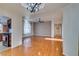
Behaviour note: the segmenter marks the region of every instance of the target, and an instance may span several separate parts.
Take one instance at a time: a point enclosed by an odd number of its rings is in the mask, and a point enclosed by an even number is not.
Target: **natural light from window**
[[[24,35],[30,34],[31,32],[31,26],[30,22],[26,19],[24,19]]]
[[[3,26],[0,22],[0,32],[2,32],[3,28]]]

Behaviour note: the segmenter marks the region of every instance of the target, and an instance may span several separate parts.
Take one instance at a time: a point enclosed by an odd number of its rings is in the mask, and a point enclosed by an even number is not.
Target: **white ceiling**
[[[14,12],[18,14],[26,14],[27,15],[31,13],[28,12],[30,11],[28,11],[23,7],[22,7],[20,3],[0,3],[0,10],[1,8],[9,11]],[[43,14],[48,12],[52,12],[52,13],[60,9],[61,8],[66,7],[64,6],[68,5],[68,3],[45,3],[45,7],[39,11],[35,13],[34,14],[34,15],[37,14],[35,15],[39,14]],[[32,15],[33,15],[33,13],[31,14]]]
[[[31,14],[31,20],[30,21],[34,22],[38,22],[38,18],[42,19],[40,20],[42,21],[46,22],[44,21],[50,21],[54,18],[56,18],[60,19],[62,15],[63,8],[68,5],[70,4],[66,3],[46,3],[44,8],[39,10],[38,12],[34,13]]]
[[[21,14],[22,15],[26,15],[24,14],[28,15],[28,11],[23,7],[22,7],[20,3],[0,3],[0,9],[6,10],[7,11],[12,12],[19,15]]]
[[[44,8],[39,10],[38,12],[32,13],[31,13],[22,6],[21,3],[0,3],[0,9],[6,10],[7,11],[12,12],[18,15],[25,16],[29,16],[33,18],[35,18],[39,16],[37,15],[41,16],[39,15],[45,15],[49,13],[52,13],[53,14],[63,8],[69,4],[67,3],[45,3],[45,7]],[[48,18],[46,15],[46,19],[49,19],[49,15]],[[6,16],[4,15],[3,15],[1,16]],[[45,19],[44,17],[43,20]],[[31,22],[31,19],[30,20]],[[34,22],[34,19],[33,20]],[[36,20],[35,19],[35,21],[36,21]]]
[[[40,14],[51,13],[51,12],[54,13],[56,11],[58,11],[62,8],[68,5],[68,3],[45,3],[45,7],[37,12],[32,14],[33,16],[33,14],[36,15]]]

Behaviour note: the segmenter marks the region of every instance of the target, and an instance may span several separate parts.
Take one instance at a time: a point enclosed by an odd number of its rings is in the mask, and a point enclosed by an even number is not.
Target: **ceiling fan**
[[[41,18],[38,18],[38,23],[44,23],[44,21],[41,21]]]
[[[36,18],[35,21],[31,21],[29,22],[40,23],[45,23],[45,21],[42,21],[41,18]]]

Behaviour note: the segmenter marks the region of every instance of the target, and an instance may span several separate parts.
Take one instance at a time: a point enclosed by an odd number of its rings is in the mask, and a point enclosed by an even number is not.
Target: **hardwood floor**
[[[51,38],[45,37],[33,37],[29,38],[25,38],[23,41],[23,45],[17,47],[12,49],[9,49],[0,53],[0,55],[7,56],[62,56],[63,54],[62,55],[63,51],[62,46],[62,41],[63,43],[62,39]]]

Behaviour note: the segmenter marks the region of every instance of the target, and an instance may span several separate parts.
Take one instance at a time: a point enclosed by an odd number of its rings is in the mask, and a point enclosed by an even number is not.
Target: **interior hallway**
[[[62,41],[63,43],[62,39],[51,38],[47,37],[36,37],[38,36],[34,37],[36,36],[30,38],[26,38],[22,41],[24,41],[23,44],[23,45],[17,47],[12,49],[9,49],[0,53],[0,55],[7,56],[62,56],[63,54],[61,53],[63,53],[62,49],[63,51],[62,46]]]

